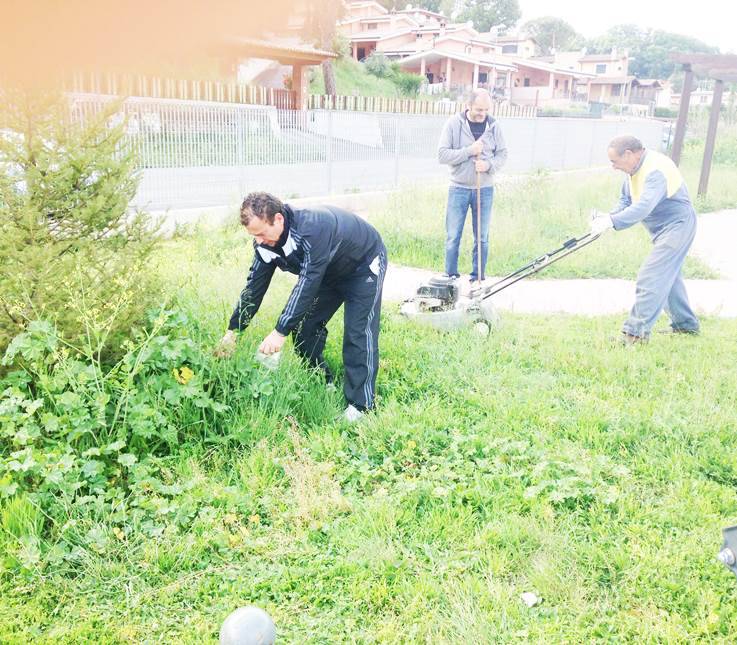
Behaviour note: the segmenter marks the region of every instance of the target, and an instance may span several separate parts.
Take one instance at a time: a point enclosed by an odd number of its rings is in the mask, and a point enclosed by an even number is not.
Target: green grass
[[[181,506],[195,509],[185,529],[172,520],[157,538],[97,512],[73,507],[62,518],[45,514],[21,497],[0,503],[0,643],[215,642],[222,619],[237,606],[256,603],[273,616],[283,643],[734,642],[737,638],[733,575],[715,561],[723,528],[736,523],[737,321],[706,318],[700,338],[653,336],[650,345],[625,349],[610,344],[622,321],[618,317],[526,316],[503,314],[501,326],[483,343],[471,330],[448,334],[410,326],[390,304],[383,311],[377,412],[353,428],[335,420],[342,408],[341,394],[327,392],[318,378],[301,368],[289,347],[269,393],[249,402],[241,376],[285,302],[294,278],[278,273],[253,326],[243,334],[237,355],[210,368],[233,414],[206,428],[193,421],[189,440],[161,461],[164,481],[181,488]],[[585,179],[536,176],[523,185],[502,185],[496,202],[494,271],[511,269],[584,229],[589,207],[606,208],[619,180],[607,174]],[[161,251],[154,267],[192,323],[187,335],[206,348],[218,341],[247,272],[252,250],[243,229],[233,226],[171,240]],[[434,266],[445,188],[412,192],[371,217],[382,227],[393,261]],[[545,275],[630,276],[647,250],[647,240],[635,231],[615,235],[560,263]],[[340,376],[342,328],[339,318],[331,322],[326,357]],[[529,610],[519,598],[527,590],[541,595],[543,604]],[[53,546],[63,540],[75,549],[55,560]],[[710,274],[700,263],[690,264],[690,275]],[[724,200],[732,189],[725,178]]]
[[[93,529],[106,538],[93,548],[80,539],[73,561],[21,575],[6,561],[0,577],[0,643],[215,642],[222,619],[238,605],[256,604],[270,611],[283,643],[734,642],[737,636],[733,575],[715,561],[724,527],[735,523],[737,395],[737,322],[707,318],[700,338],[654,336],[649,346],[620,349],[609,344],[621,321],[617,318],[503,315],[503,324],[483,343],[470,331],[448,334],[412,327],[387,305],[382,321],[379,411],[354,428],[334,421],[341,409],[340,396],[326,393],[318,380],[299,367],[289,349],[273,395],[238,411],[217,442],[192,439],[164,461],[167,474],[200,508],[186,531],[170,525],[157,539],[134,532],[117,539],[107,518],[72,514],[64,527],[46,520],[46,540]],[[245,276],[251,251],[241,230],[226,229],[169,242],[157,267],[196,326],[190,333],[202,345],[215,343]],[[279,274],[253,327],[245,333],[239,353],[230,363],[234,379],[277,317],[292,281]],[[31,549],[43,523],[26,504],[3,504],[1,541],[28,540]],[[341,323],[331,322],[327,360],[340,371]],[[519,597],[530,590],[544,597],[542,605],[528,610]],[[310,393],[290,410],[286,394],[296,388]]]
[[[612,172],[553,175],[544,172],[528,176],[520,181],[501,183],[496,187],[492,214],[489,274],[497,276],[507,274],[539,256],[560,246],[563,241],[587,233],[590,209],[609,210],[616,202],[622,177]],[[396,194],[384,205],[369,214],[370,221],[380,230],[390,252],[390,260],[396,263],[441,271],[444,267],[445,211],[447,196],[447,185],[437,185],[431,188],[414,188]],[[634,278],[642,261],[649,251],[650,241],[642,226],[635,226],[625,231],[610,233],[593,244],[538,274],[542,278],[570,278],[591,277]],[[470,273],[473,242],[469,212],[462,243],[459,267],[461,273]],[[690,278],[714,278],[717,274],[696,258],[688,257],[684,274]],[[715,183],[724,179],[725,189],[721,194],[722,203],[737,204],[737,190],[725,187],[729,179],[737,185],[737,168],[715,178]]]
[[[702,339],[656,339],[649,347],[628,351],[610,348],[605,340],[618,321],[505,316],[505,325],[483,346],[467,332],[450,336],[410,328],[391,311],[384,320],[380,413],[354,430],[329,421],[336,405],[311,422],[302,416],[212,450],[193,442],[170,462],[174,477],[209,504],[187,532],[167,531],[158,541],[134,535],[100,553],[86,552],[76,577],[60,576],[49,570],[32,584],[4,577],[0,635],[2,642],[212,642],[223,617],[237,605],[255,603],[267,609],[276,620],[282,642],[587,642],[595,640],[683,642],[696,639],[730,642],[737,636],[737,613],[732,604],[733,576],[714,561],[722,527],[734,522],[736,391],[734,322],[707,321]],[[608,467],[582,475],[581,494],[559,503],[553,493],[566,490],[575,468],[604,458],[624,469],[617,475]],[[548,476],[534,474],[546,461],[563,465],[565,472],[549,491],[529,497],[525,492]],[[530,611],[521,604],[519,594],[530,589],[543,596],[544,604]],[[613,498],[584,493],[603,486]],[[272,306],[263,316],[273,319],[277,310]]]
[[[334,67],[336,79],[336,90],[338,95],[353,96],[381,96],[395,98],[399,97],[400,93],[395,83],[388,79],[379,78],[368,73],[362,64],[347,57],[334,62]],[[315,68],[315,72],[310,83],[310,94],[325,94],[324,81],[320,68]]]

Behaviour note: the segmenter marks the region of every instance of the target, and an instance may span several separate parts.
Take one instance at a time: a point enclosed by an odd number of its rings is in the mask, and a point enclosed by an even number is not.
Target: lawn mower
[[[490,285],[477,287],[471,290],[468,296],[461,295],[460,279],[444,275],[434,276],[418,288],[414,296],[401,305],[400,312],[410,320],[442,330],[452,330],[469,325],[475,325],[480,333],[488,334],[493,326],[498,322],[499,316],[491,302],[491,297],[519,281],[542,270],[548,266],[595,241],[600,235],[590,233],[579,238],[572,238],[563,243],[559,248],[535,259],[531,262]]]

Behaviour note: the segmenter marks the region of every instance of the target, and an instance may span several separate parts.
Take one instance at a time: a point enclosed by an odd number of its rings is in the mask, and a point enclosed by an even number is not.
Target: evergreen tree
[[[144,313],[154,281],[146,264],[158,238],[143,213],[131,213],[128,206],[137,188],[134,153],[124,145],[125,125],[119,115],[119,104],[111,104],[98,114],[75,117],[65,97],[44,92],[5,91],[0,96],[0,255],[3,259],[0,270],[0,349],[32,319],[53,319],[70,339],[87,329],[91,315],[112,318],[104,327],[112,343],[117,332],[126,331]]]

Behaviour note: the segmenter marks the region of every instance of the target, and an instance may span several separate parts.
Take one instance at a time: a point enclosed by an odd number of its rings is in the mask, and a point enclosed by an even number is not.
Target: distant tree
[[[306,32],[316,40],[316,44],[322,49],[331,51],[335,48],[336,24],[343,13],[343,5],[341,0],[308,0],[307,9]],[[332,60],[328,59],[321,64],[326,94],[333,96],[337,94],[335,75]]]
[[[627,49],[630,53],[641,48],[647,43],[648,37],[648,31],[634,24],[621,24],[613,27],[608,30],[601,36],[591,39],[586,42],[586,47],[588,52],[594,54],[601,54],[610,52],[614,48],[621,49]]]
[[[708,45],[700,40],[691,37],[664,31],[656,30],[650,33],[649,44],[633,54],[635,58],[630,72],[640,77],[665,79],[670,77],[676,69],[681,66],[670,60],[670,53],[675,52],[704,53],[718,53],[720,49]]]
[[[436,13],[440,12],[442,0],[420,0],[413,4],[413,5]]]
[[[504,24],[508,28],[516,24],[522,16],[518,0],[465,0],[465,5],[460,11],[457,17],[458,21],[473,21],[474,28],[480,32],[487,32],[492,26]]]
[[[538,18],[526,22],[522,27],[522,31],[531,37],[535,39],[540,49],[540,53],[544,55],[549,55],[555,50],[559,51],[571,49],[579,42],[581,42],[581,37],[570,24],[560,18],[549,16]]]
[[[615,48],[622,50],[626,49],[630,58],[629,73],[640,78],[651,78],[666,79],[672,76],[678,65],[669,59],[671,52],[718,53],[718,48],[710,46],[697,39],[679,34],[659,30],[645,29],[633,24],[621,24],[611,28],[604,35],[586,42],[589,53],[606,53]]]

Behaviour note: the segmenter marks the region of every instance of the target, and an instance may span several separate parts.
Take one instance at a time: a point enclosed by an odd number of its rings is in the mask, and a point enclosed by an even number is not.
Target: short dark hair
[[[283,213],[284,208],[284,204],[275,196],[265,192],[251,192],[245,197],[240,210],[240,218],[242,225],[247,226],[254,217],[265,221],[270,225],[274,223],[274,216],[278,213]]]
[[[620,158],[627,149],[633,152],[637,152],[643,149],[643,144],[639,139],[631,135],[622,135],[612,139],[608,147],[615,150],[615,151]]]

